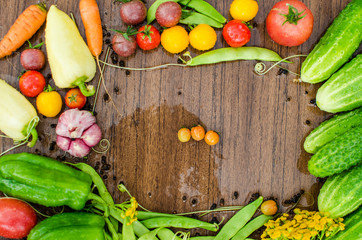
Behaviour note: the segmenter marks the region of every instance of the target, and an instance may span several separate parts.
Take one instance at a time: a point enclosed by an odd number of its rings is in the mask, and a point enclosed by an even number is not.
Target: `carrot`
[[[93,56],[95,56],[98,60],[98,56],[101,54],[103,42],[103,35],[101,23],[101,19],[98,6],[96,0],[80,0],[79,5],[81,17],[84,25],[87,39],[88,46]]]
[[[17,19],[8,32],[0,42],[0,58],[2,58],[9,55],[23,45],[26,41],[32,37],[43,24],[46,18],[46,9],[45,4],[35,4],[37,5],[32,5],[25,9],[21,15]]]

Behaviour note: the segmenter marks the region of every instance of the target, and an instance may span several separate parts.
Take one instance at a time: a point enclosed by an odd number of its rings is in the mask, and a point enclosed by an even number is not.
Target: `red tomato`
[[[240,47],[244,45],[250,41],[251,35],[250,29],[248,28],[246,24],[239,20],[232,20],[225,25],[223,31],[223,36],[227,43],[232,47]]]
[[[65,102],[68,107],[72,109],[75,108],[82,109],[86,103],[86,98],[81,92],[79,89],[80,88],[75,88],[68,91],[65,97]]]
[[[7,238],[16,239],[26,237],[29,233],[32,228],[36,225],[37,221],[37,217],[35,211],[26,203],[20,200],[12,198],[0,198],[0,236]]]
[[[283,0],[274,5],[274,6],[268,15],[266,22],[267,31],[270,37],[276,42],[281,45],[286,46],[298,46],[305,42],[309,38],[312,33],[313,29],[313,22],[314,20],[312,12],[306,7],[306,5],[298,0]]]
[[[25,96],[30,97],[35,97],[40,94],[43,90],[46,84],[44,76],[39,72],[35,71],[27,71],[20,77],[19,82],[19,86],[21,91]]]
[[[161,39],[159,31],[153,26],[151,25],[147,25],[142,27],[137,31],[139,32],[136,37],[137,43],[140,48],[144,50],[151,50],[156,48],[159,46]]]

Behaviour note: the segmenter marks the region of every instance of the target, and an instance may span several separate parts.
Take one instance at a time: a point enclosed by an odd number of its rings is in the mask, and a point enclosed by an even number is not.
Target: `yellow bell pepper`
[[[27,146],[33,147],[37,141],[38,135],[36,129],[36,127],[39,121],[39,118],[35,109],[31,103],[20,93],[15,89],[4,81],[0,79],[0,131],[7,135],[8,137],[13,139],[15,143],[16,142],[22,142],[27,141],[31,134],[32,139]]]
[[[86,87],[85,83],[91,81],[95,75],[96,71],[96,65],[95,60],[85,42],[80,34],[74,21],[65,13],[60,10],[54,5],[52,5],[49,10],[47,17],[47,22],[45,32],[45,40],[48,59],[55,84],[60,88],[73,88],[78,86],[83,94],[86,96],[91,96],[96,92],[93,86]]]

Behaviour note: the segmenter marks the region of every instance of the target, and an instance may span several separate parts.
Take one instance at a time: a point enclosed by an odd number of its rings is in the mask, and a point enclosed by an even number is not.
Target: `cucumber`
[[[316,100],[318,107],[322,110],[333,113],[352,110],[358,107],[362,106],[362,54],[358,54],[352,61],[348,63],[336,73],[319,89],[317,93]]]
[[[305,140],[304,144],[304,148],[306,152],[311,153],[315,153],[321,148],[325,145],[330,142],[337,137],[355,127],[362,125],[362,108],[358,108],[358,109],[344,114],[336,115],[332,118],[322,123],[309,134]]]
[[[352,55],[358,48],[362,40],[362,0],[352,0],[334,21],[325,34],[311,52],[303,63],[301,70],[301,80],[310,83],[317,83],[326,80],[344,64],[350,59]]]
[[[361,164],[353,168],[340,174],[329,177],[326,182],[321,189],[318,198],[318,207],[320,212],[329,213],[332,218],[343,217],[347,215],[355,210],[361,205],[362,201],[362,186],[361,182],[362,176],[362,164]]]
[[[350,214],[345,218],[343,223],[345,224],[345,230],[339,232],[334,236],[330,238],[327,239],[330,240],[361,240],[362,238],[362,207],[359,208],[359,209],[354,212]]]
[[[308,165],[308,169],[311,174],[317,177],[325,177],[333,175],[341,172],[348,169],[353,166],[362,163],[362,124],[360,126],[353,128],[347,132],[338,137],[331,142],[327,144],[323,147],[309,160]]]

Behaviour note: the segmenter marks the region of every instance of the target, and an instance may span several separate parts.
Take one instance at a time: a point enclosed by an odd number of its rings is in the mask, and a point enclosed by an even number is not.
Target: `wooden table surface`
[[[253,71],[256,61],[240,61],[214,65],[190,68],[171,67],[166,69],[144,72],[132,72],[106,67],[105,80],[109,95],[101,88],[96,107],[97,119],[105,137],[111,142],[111,149],[105,154],[91,153],[86,162],[99,168],[107,186],[117,202],[127,198],[117,191],[117,185],[122,181],[142,205],[151,210],[171,213],[209,209],[214,203],[218,206],[241,205],[246,204],[255,192],[267,197],[276,197],[284,210],[288,207],[282,204],[284,200],[289,199],[302,189],[316,196],[321,185],[307,170],[307,163],[310,156],[302,149],[303,141],[310,131],[329,116],[313,105],[318,85],[305,84],[294,80],[298,77],[291,74],[278,74],[278,69],[274,69],[264,76],[258,76]],[[272,41],[266,32],[265,17],[277,0],[261,1],[259,12],[253,21],[252,37],[247,46],[258,46],[272,49],[284,57],[299,54],[308,54],[333,20],[349,1],[345,0],[303,0],[315,16],[313,33],[310,39],[300,47],[282,47]],[[54,126],[58,119],[41,117],[38,129],[40,139],[34,148],[21,147],[12,152],[32,152],[64,160],[64,152],[53,146],[56,139]],[[213,148],[202,142],[179,143],[176,133],[181,126],[191,126],[200,124],[221,134],[221,142]],[[128,67],[143,67],[176,62],[178,57],[160,48],[149,52],[137,51],[136,55],[123,60]],[[0,1],[0,37],[4,36],[19,14],[37,0]],[[0,60],[0,77],[18,89],[17,76],[21,73],[20,56],[24,46],[13,55]],[[120,4],[108,1],[98,1],[103,22],[107,29],[126,29],[119,16]],[[66,13],[73,13],[83,36],[84,30],[79,13],[78,0],[57,0],[57,6]],[[228,11],[231,0],[218,1],[208,0],[212,5],[229,19]],[[44,40],[44,27],[30,40],[33,44]],[[12,147],[12,140],[0,139],[1,151]],[[292,71],[299,72],[301,60],[296,58],[294,64],[286,66]],[[216,48],[227,47],[219,29]],[[50,70],[48,64],[42,72],[49,79]],[[208,215],[207,221],[216,216],[220,221],[223,214]],[[70,157],[65,155],[66,161],[79,161]],[[200,53],[189,47],[193,56]],[[117,110],[112,105],[110,98],[114,100]],[[93,97],[88,99],[91,106],[94,101]],[[55,1],[47,1],[48,8]],[[111,170],[100,170],[108,165]],[[98,74],[92,83],[97,84]],[[154,1],[147,1],[148,7]],[[64,97],[65,90],[59,90]],[[55,85],[51,78],[48,83]],[[112,39],[106,35],[105,40]]]

